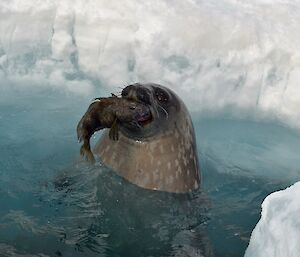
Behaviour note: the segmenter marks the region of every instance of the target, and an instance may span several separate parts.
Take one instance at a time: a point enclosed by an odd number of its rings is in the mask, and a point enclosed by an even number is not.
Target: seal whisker
[[[163,110],[166,115],[166,119],[168,119],[169,115],[165,108],[158,104],[158,108],[159,107]]]
[[[157,107],[155,106],[153,109],[155,110],[157,117],[158,118],[160,118],[159,112]]]
[[[114,97],[121,97],[121,92],[118,91],[118,92],[111,93],[111,96]]]
[[[132,124],[138,127],[138,128],[142,128],[142,126],[135,120],[134,120],[130,123]]]
[[[124,85],[122,86],[124,87],[120,87],[122,90],[131,84],[128,83]]]

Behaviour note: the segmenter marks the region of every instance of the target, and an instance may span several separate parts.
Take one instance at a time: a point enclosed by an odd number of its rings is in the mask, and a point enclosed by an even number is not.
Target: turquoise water
[[[79,145],[76,139],[75,128],[81,116],[87,108],[90,98],[50,89],[24,89],[11,85],[1,89],[0,112],[1,125],[0,130],[0,220],[0,256],[163,256],[215,256],[226,257],[243,256],[252,231],[260,216],[260,206],[263,200],[268,194],[291,184],[300,179],[299,163],[300,138],[297,132],[279,125],[245,120],[235,120],[223,117],[201,117],[196,114],[192,114],[196,132],[201,170],[203,177],[202,189],[187,195],[177,195],[141,189],[125,181],[99,163],[94,166],[89,165],[79,159]],[[93,139],[94,144],[99,135]]]

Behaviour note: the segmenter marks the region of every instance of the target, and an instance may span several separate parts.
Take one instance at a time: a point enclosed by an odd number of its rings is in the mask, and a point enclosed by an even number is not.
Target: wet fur
[[[77,128],[77,134],[79,142],[83,141],[83,144],[80,149],[80,154],[86,158],[89,161],[93,163],[95,160],[90,147],[90,139],[93,134],[97,131],[106,128],[111,128],[109,134],[110,139],[114,140],[118,140],[118,123],[122,121],[135,123],[134,116],[134,110],[129,108],[138,104],[131,100],[127,99],[120,98],[113,94],[112,96],[107,98],[96,98],[90,105],[88,109],[79,122]]]

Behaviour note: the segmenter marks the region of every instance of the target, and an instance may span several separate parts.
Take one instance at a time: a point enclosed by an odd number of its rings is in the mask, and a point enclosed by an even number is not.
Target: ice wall
[[[137,81],[151,81],[161,83],[171,87],[180,94],[192,110],[218,112],[227,110],[236,115],[250,115],[261,118],[276,119],[287,124],[300,127],[300,88],[298,84],[300,80],[300,3],[292,0],[256,0],[249,2],[234,0],[214,0],[210,1],[192,0],[149,0],[141,1],[133,0],[121,1],[55,0],[0,0],[0,76],[14,80],[34,80],[41,84],[67,89],[81,94],[90,92],[100,84],[109,88],[113,91],[118,91],[118,86]]]
[[[300,208],[299,202],[300,196],[300,182],[299,182],[283,191],[276,192],[268,196],[264,201],[262,205],[262,211],[261,218],[256,227],[252,233],[251,240],[246,252],[245,257],[298,257],[300,252],[300,222],[299,218]]]

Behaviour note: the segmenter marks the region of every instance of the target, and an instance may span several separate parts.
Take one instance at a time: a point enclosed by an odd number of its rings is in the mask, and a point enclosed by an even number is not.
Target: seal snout
[[[150,110],[149,109],[145,112],[142,112],[137,115],[136,118],[137,122],[141,125],[144,126],[149,123],[153,120]]]
[[[139,125],[145,125],[151,122],[152,120],[152,116],[151,111],[148,105],[143,104],[139,104],[135,106],[134,105],[134,110],[136,114],[135,114],[134,118]]]
[[[150,107],[154,104],[152,104],[152,99],[153,97],[151,92],[148,88],[144,87],[137,83],[128,86],[123,89],[121,94],[123,98],[129,99],[143,104],[143,107],[140,107],[135,118],[139,125],[144,126],[152,122],[154,118],[153,113],[153,108]]]
[[[123,89],[121,94],[123,98],[126,98],[131,99],[135,101],[141,102],[145,104],[151,105],[151,95],[152,95],[149,89],[146,88],[141,86],[138,84],[134,84],[128,86]]]

